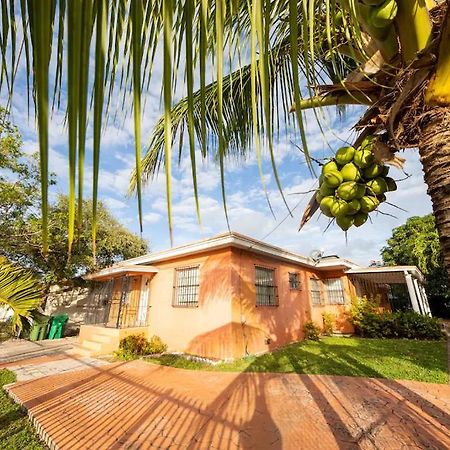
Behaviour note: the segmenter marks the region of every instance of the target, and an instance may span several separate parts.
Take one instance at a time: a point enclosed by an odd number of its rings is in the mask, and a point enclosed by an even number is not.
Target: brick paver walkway
[[[290,449],[294,450],[323,449],[450,449],[450,386],[444,385],[362,378],[287,374],[223,373],[190,371],[152,365],[139,361],[125,363],[117,363],[81,371],[67,373],[16,384],[9,388],[11,395],[25,405],[40,431],[52,448],[69,449],[144,449],[148,448],[193,449]]]

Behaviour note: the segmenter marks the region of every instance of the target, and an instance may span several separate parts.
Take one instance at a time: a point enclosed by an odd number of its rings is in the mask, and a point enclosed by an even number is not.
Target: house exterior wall
[[[159,271],[150,284],[150,317],[149,324],[150,334],[159,335],[171,351],[180,351],[192,354],[222,359],[231,358],[233,354],[232,343],[231,307],[230,302],[232,289],[231,278],[231,249],[223,249],[161,263],[153,264]],[[199,264],[200,281],[199,286],[199,302],[198,307],[190,307],[172,306],[173,299],[174,273],[176,268],[186,267]]]

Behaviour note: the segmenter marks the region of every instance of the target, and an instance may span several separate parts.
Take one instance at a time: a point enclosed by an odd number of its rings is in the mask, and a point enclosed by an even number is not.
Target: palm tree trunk
[[[425,181],[428,186],[428,193],[432,199],[433,211],[439,236],[444,259],[444,265],[450,278],[450,107],[435,107],[428,112],[423,120],[422,131],[419,142],[419,151],[424,172]]]

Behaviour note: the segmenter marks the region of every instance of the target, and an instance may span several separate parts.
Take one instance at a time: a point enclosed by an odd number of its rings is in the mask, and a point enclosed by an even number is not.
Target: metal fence
[[[132,287],[133,278],[124,276],[118,279],[112,280],[95,285],[92,292],[90,301],[87,307],[87,311],[85,323],[92,325],[102,325],[106,327],[117,328],[122,328],[139,327],[148,325],[150,307],[146,304],[142,304],[140,300],[140,290],[133,292]]]

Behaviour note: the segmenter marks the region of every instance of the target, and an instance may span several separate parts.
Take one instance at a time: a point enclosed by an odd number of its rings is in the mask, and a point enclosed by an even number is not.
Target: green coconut
[[[366,185],[364,184],[358,183],[357,186],[357,194],[355,198],[360,199],[365,195],[366,191]]]
[[[324,174],[324,184],[325,184],[329,187],[334,188],[338,187],[343,181],[343,178],[340,172],[336,170],[334,170]]]
[[[320,205],[321,200],[325,197],[319,192],[321,191],[317,190],[315,196],[316,200]]]
[[[324,175],[329,172],[332,171],[338,171],[339,169],[335,161],[330,161],[323,165],[322,170],[322,174]]]
[[[335,198],[333,203],[330,209],[331,214],[335,217],[339,217],[344,216],[348,214],[348,206],[347,202],[341,199],[339,199]]]
[[[380,195],[386,193],[384,192],[388,191],[388,186],[384,178],[379,177],[374,179],[367,182],[366,185],[370,193],[372,193],[376,195]]]
[[[372,179],[382,175],[383,171],[383,166],[382,166],[378,164],[374,163],[369,166],[365,168],[363,172],[364,174],[364,178],[368,179]]]
[[[318,180],[319,182],[319,186],[322,185],[323,181],[323,176],[321,173]]]
[[[344,181],[355,181],[359,180],[360,176],[359,170],[357,166],[351,162],[346,164],[345,164],[340,171],[341,174]]]
[[[354,221],[353,223],[356,227],[360,227],[361,226],[366,222],[368,218],[368,214],[363,212],[359,212],[352,217],[354,217]]]
[[[338,149],[335,156],[335,159],[338,164],[343,166],[348,163],[352,161],[355,153],[355,148],[351,146],[345,146]]]
[[[358,150],[369,150],[371,151],[373,143],[374,136],[373,135],[369,135],[364,138]]]
[[[352,181],[346,181],[348,182],[344,182],[337,188],[336,193],[338,197],[344,200],[348,201],[352,200],[357,197],[358,191],[358,186],[356,182]]]
[[[336,218],[336,222],[339,227],[344,231],[346,231],[352,226],[354,221],[353,216],[346,215],[348,216],[341,216]]]
[[[369,213],[375,210],[378,206],[380,202],[379,201],[376,196],[363,196],[360,201],[361,209],[359,210],[365,213]]]
[[[371,150],[367,148],[365,149],[360,149],[355,152],[354,160],[354,164],[363,169],[367,167],[371,164],[372,164],[374,160],[374,156]]]
[[[398,10],[397,1],[395,0],[387,0],[377,7],[374,8],[369,17],[369,22],[374,26],[378,28],[386,28],[392,23],[396,16]]]
[[[332,213],[331,212],[331,208],[334,203],[335,199],[335,198],[331,196],[328,196],[323,198],[320,202],[320,209],[323,214],[328,217],[334,217]]]
[[[348,203],[348,213],[349,215],[353,215],[357,213],[360,210],[361,206],[361,205],[359,201],[360,200],[354,199],[349,202]]]
[[[397,185],[393,178],[387,177],[385,177],[385,181],[388,189],[387,190],[391,192],[392,191],[396,191],[397,189]]]
[[[327,184],[323,183],[320,187],[319,191],[323,197],[330,196],[334,196],[335,194],[335,188],[329,187]]]
[[[382,172],[381,176],[385,177],[389,174],[389,170],[390,170],[389,166],[383,165],[382,168]]]

